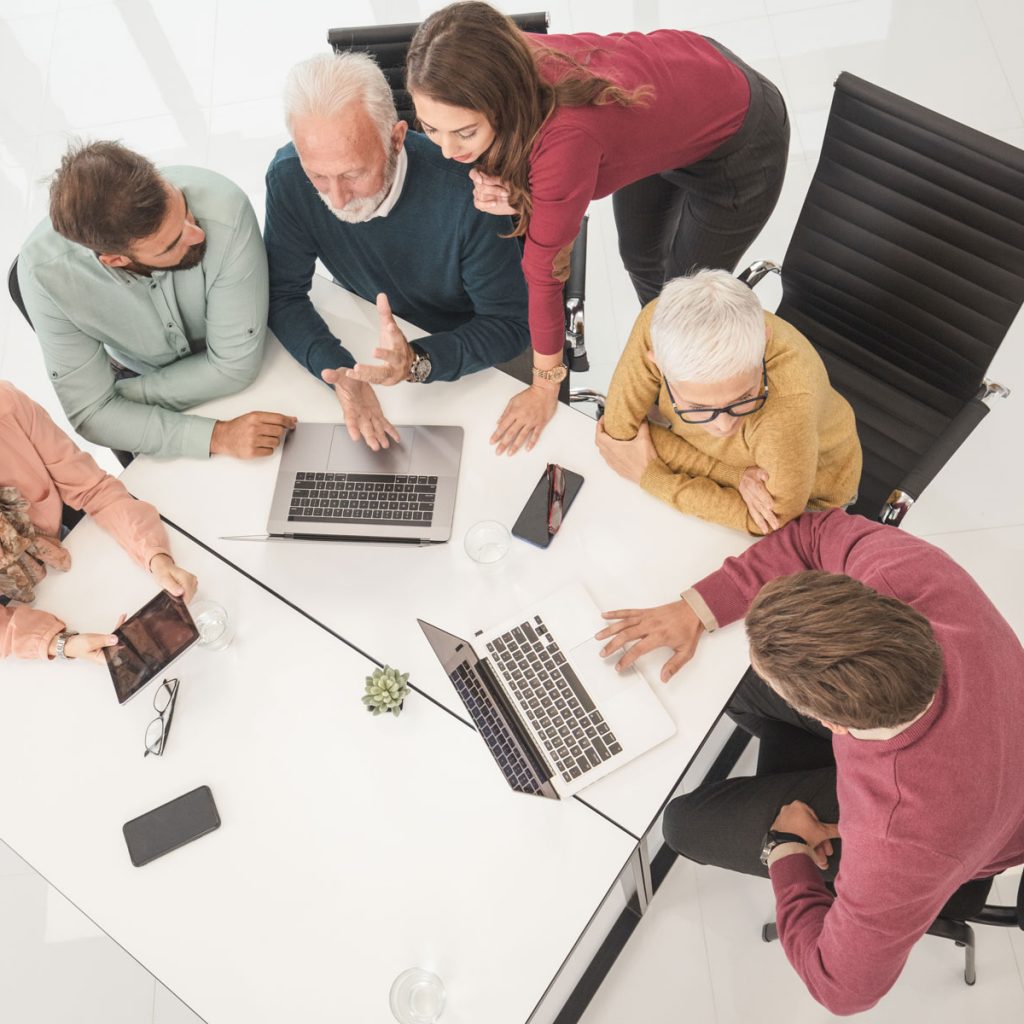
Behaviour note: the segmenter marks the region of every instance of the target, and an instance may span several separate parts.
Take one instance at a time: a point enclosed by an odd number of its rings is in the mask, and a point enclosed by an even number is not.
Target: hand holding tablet
[[[171,663],[199,639],[199,633],[184,600],[162,591],[124,622],[113,634],[119,639],[115,646],[103,649],[119,704],[123,704],[154,678],[162,674]]]

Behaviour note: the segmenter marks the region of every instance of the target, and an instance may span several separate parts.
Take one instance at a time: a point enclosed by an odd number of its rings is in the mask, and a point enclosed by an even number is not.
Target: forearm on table
[[[475,316],[469,321],[452,330],[412,340],[430,356],[432,370],[428,381],[452,380],[507,361],[522,353],[530,344],[526,322],[491,316]]]
[[[115,387],[122,398],[141,404],[160,406],[168,410],[179,412],[211,400],[236,393],[254,382],[259,372],[263,350],[261,338],[258,344],[236,358],[222,359],[216,352],[208,350],[192,354],[161,368],[118,381]]]
[[[36,608],[22,605],[0,606],[0,657],[12,656],[24,659],[47,659],[49,646],[53,638],[65,628],[65,623],[54,615]]]
[[[671,505],[681,512],[742,531],[754,533],[745,502],[736,489],[719,484],[705,476],[692,476],[683,472],[674,471],[658,458],[649,464],[640,481],[641,486],[649,493]]]
[[[309,299],[308,294],[286,298],[272,298],[270,310],[269,325],[274,334],[296,361],[319,379],[323,370],[355,366],[355,358],[332,333]]]
[[[205,457],[209,455],[209,445],[215,423],[214,419],[132,402],[117,395],[83,415],[78,422],[72,421],[80,434],[93,443],[121,450],[164,457]]]

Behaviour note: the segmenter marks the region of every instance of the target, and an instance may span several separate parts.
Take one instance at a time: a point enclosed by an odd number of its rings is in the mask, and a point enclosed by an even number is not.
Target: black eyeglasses
[[[179,684],[179,678],[162,681],[154,696],[153,704],[158,716],[147,725],[145,737],[145,756],[151,755],[162,756],[171,726]]]
[[[565,491],[565,480],[564,473],[561,467],[555,464],[547,464],[546,471],[548,482],[547,515],[548,519],[548,532],[550,536],[556,534],[562,522],[563,514],[563,503]]]
[[[759,395],[738,400],[720,408],[679,409],[666,376],[663,373],[663,379],[673,410],[682,422],[692,424],[704,424],[712,421],[722,414],[738,417],[751,415],[763,407],[768,397],[768,386],[766,362],[763,358],[762,363],[762,389]]]

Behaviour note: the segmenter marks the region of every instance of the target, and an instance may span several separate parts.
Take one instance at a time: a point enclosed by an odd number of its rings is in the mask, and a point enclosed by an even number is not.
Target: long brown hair
[[[455,2],[429,16],[420,26],[411,43],[406,60],[406,88],[411,92],[420,92],[438,102],[479,112],[487,118],[495,132],[495,140],[479,162],[480,170],[503,180],[509,188],[509,203],[520,214],[512,236],[524,235],[533,208],[529,187],[529,155],[541,127],[558,106],[572,107],[615,103],[625,108],[642,102],[652,94],[650,85],[628,92],[610,80],[596,75],[572,56],[550,48],[533,48],[511,19],[482,1]],[[539,67],[549,62],[564,71],[552,86],[541,77]]]
[[[763,587],[747,612],[745,621],[752,662],[796,710],[823,721],[852,728],[896,727],[910,722],[927,708],[942,681],[943,656],[928,620],[918,611],[898,599],[880,593],[846,575],[806,570],[770,581]]]

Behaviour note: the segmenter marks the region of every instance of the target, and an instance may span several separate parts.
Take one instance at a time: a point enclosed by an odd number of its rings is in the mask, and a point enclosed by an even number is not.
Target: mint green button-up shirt
[[[210,170],[184,166],[161,168],[164,178],[184,191],[190,210],[206,235],[206,252],[199,266],[186,271],[155,271],[148,277],[103,265],[91,250],[58,236],[47,217],[32,233],[18,256],[18,276],[24,302],[42,347],[47,372],[70,422],[82,436],[99,445],[158,456],[208,457],[215,420],[182,412],[199,403],[241,390],[255,380],[261,364],[268,309],[267,260],[256,217],[246,196],[233,182]],[[141,375],[116,381],[110,358]]]

